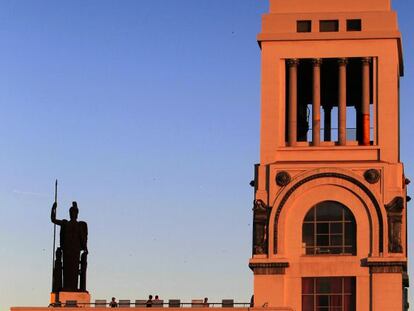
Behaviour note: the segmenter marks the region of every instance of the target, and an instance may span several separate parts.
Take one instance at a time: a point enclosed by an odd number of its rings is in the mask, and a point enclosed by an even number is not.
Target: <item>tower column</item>
[[[343,146],[346,145],[346,99],[347,101],[346,94],[346,75],[347,75],[346,71],[347,59],[342,58],[338,60],[339,66],[339,81],[338,116],[338,139],[339,145]]]
[[[288,146],[295,146],[297,141],[297,68],[299,63],[299,59],[292,59],[288,61],[289,73],[289,95],[288,118]]]
[[[362,117],[362,145],[370,145],[370,66],[371,58],[367,57],[362,59],[362,107],[361,111]]]
[[[313,94],[312,117],[312,142],[313,146],[320,146],[320,105],[321,101],[320,86],[320,68],[322,61],[321,59],[313,59]]]

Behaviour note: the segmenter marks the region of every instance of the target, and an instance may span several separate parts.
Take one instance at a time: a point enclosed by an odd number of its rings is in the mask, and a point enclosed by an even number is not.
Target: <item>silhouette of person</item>
[[[116,298],[114,297],[112,297],[110,304],[109,302],[109,307],[114,308],[118,307],[118,303],[116,302]]]
[[[53,204],[51,212],[51,221],[55,224],[60,226],[60,248],[63,254],[63,291],[68,291],[70,292],[79,291],[78,286],[78,279],[80,269],[86,275],[86,255],[88,254],[87,243],[87,237],[88,231],[86,222],[81,221],[77,221],[79,210],[76,202],[73,202],[69,210],[70,217],[69,221],[65,219],[61,220],[56,219],[56,213],[57,203]],[[82,263],[84,267],[79,268],[80,262],[80,251],[84,251]],[[83,292],[87,290],[82,287]]]
[[[151,295],[149,295],[149,298],[146,303],[146,307],[152,307],[153,302],[152,298],[153,300],[153,296]]]
[[[208,298],[209,297],[205,297],[203,303],[203,307],[209,307]]]

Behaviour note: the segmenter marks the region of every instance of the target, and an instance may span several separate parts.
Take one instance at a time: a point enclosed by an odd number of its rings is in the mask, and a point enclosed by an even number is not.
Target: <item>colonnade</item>
[[[287,61],[289,74],[289,78],[288,119],[288,124],[287,128],[288,132],[288,146],[295,146],[297,143],[297,111],[298,73],[299,59],[290,59]],[[348,60],[345,58],[338,58],[338,65],[338,144],[345,147],[347,139],[346,135],[347,79],[347,68]],[[321,88],[321,67],[323,63],[323,59],[317,58],[312,60],[313,68],[312,109],[312,146],[319,146],[321,141],[320,135],[320,131]],[[362,125],[361,129],[362,133],[361,145],[370,145],[370,67],[371,57],[366,57],[361,59],[362,67],[362,90],[361,107]],[[324,105],[324,141],[331,141],[331,115],[332,105]]]

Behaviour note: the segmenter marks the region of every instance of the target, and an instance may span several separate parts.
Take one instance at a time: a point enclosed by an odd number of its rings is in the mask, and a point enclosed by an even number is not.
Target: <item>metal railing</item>
[[[346,128],[346,139],[349,141],[357,141],[357,128]],[[337,141],[338,139],[338,135],[339,129],[336,127],[334,127],[330,129],[330,135],[331,139],[328,141]],[[312,128],[309,128],[308,132],[307,133],[307,141],[310,142],[312,141]],[[320,137],[321,141],[324,141],[325,128],[321,128],[320,131]],[[374,129],[372,126],[370,129],[370,137],[371,141],[373,141],[374,133]]]
[[[139,303],[133,301],[127,300],[118,300],[116,308],[146,308],[150,307],[155,308],[247,308],[251,307],[251,303],[243,302],[234,302],[230,300],[219,302],[198,303],[190,302],[182,302],[178,300],[171,300],[167,302],[158,303],[154,302],[148,307],[146,303],[142,303],[142,299]],[[66,303],[53,303],[48,306],[50,307],[59,308],[63,307],[64,308],[70,307],[79,308],[85,307],[106,308],[115,308],[111,306],[111,302],[107,302],[106,300],[96,300],[95,302],[87,303],[79,303],[76,301],[66,301]]]

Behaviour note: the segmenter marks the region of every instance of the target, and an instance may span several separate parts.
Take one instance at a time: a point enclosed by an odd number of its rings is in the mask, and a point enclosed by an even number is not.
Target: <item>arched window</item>
[[[339,254],[356,255],[356,224],[354,216],[348,208],[342,204],[334,201],[325,201],[317,204],[311,208],[304,219],[302,231],[302,239],[304,250],[306,255],[333,254]]]

